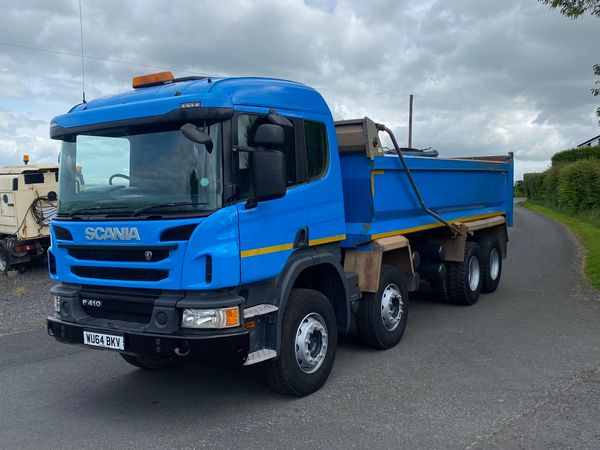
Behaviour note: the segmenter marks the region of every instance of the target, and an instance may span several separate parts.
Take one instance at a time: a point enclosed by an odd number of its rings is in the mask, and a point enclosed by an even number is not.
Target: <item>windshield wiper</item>
[[[131,216],[133,217],[137,216],[142,213],[149,211],[156,208],[165,208],[181,206],[187,206],[204,205],[208,204],[205,202],[178,202],[174,203],[160,203],[154,204],[134,210]]]
[[[89,211],[95,211],[109,209],[120,209],[127,208],[127,206],[125,206],[105,205],[107,206],[105,206],[86,207],[77,209],[66,214],[70,215],[74,215],[82,213]]]

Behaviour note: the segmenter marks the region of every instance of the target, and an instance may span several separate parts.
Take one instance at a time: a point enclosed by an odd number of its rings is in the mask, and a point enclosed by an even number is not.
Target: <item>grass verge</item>
[[[600,291],[600,228],[580,219],[561,213],[555,211],[549,208],[530,201],[518,203],[523,207],[547,216],[565,225],[579,236],[585,249],[585,255],[584,272],[591,285]]]

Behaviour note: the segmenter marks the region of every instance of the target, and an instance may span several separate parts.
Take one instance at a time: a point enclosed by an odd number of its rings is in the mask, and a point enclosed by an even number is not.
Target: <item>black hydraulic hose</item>
[[[455,235],[460,234],[460,230],[454,225],[450,223],[433,211],[429,209],[426,205],[416,184],[400,148],[392,131],[388,127],[383,124],[376,124],[376,128],[380,131],[384,131],[389,135],[400,160],[405,170],[414,192],[423,210],[428,214],[443,224]]]

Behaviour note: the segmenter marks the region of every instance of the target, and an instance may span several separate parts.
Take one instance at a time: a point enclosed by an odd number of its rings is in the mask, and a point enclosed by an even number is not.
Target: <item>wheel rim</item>
[[[476,256],[472,256],[469,261],[468,270],[468,281],[471,291],[476,291],[479,285],[480,279],[480,264],[478,259]]]
[[[7,263],[5,255],[0,251],[0,273],[6,271],[7,265]]]
[[[490,253],[489,268],[490,266],[490,277],[492,280],[496,280],[499,274],[500,268],[500,256],[498,250],[495,248],[493,248]]]
[[[392,283],[385,288],[381,297],[381,317],[385,328],[389,331],[394,331],[399,326],[403,312],[403,300],[402,295],[398,286]]]
[[[301,321],[297,329],[295,343],[296,360],[300,368],[303,372],[308,374],[313,373],[321,367],[327,353],[328,343],[328,338],[327,327],[323,318],[318,313],[310,313]]]

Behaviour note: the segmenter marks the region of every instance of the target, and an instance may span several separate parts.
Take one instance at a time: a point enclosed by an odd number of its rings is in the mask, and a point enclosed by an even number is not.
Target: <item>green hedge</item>
[[[526,196],[531,199],[543,200],[545,196],[544,188],[543,186],[545,173],[529,173],[524,175],[524,180]]]
[[[525,192],[528,198],[570,213],[578,213],[600,208],[600,158],[593,158],[581,159],[570,162],[563,161],[554,165],[543,173],[532,173],[524,175]]]
[[[595,208],[600,207],[600,159],[589,159],[587,160],[580,160],[565,166],[560,172],[560,177],[557,184],[557,200],[560,207],[576,212],[583,211]]]
[[[520,180],[519,180],[514,183],[513,191],[513,195],[515,198],[518,197],[526,197],[524,181]]]
[[[574,162],[579,160],[592,158],[596,159],[600,159],[600,146],[594,146],[590,147],[575,148],[559,152],[555,154],[552,158],[552,167],[562,163]]]

